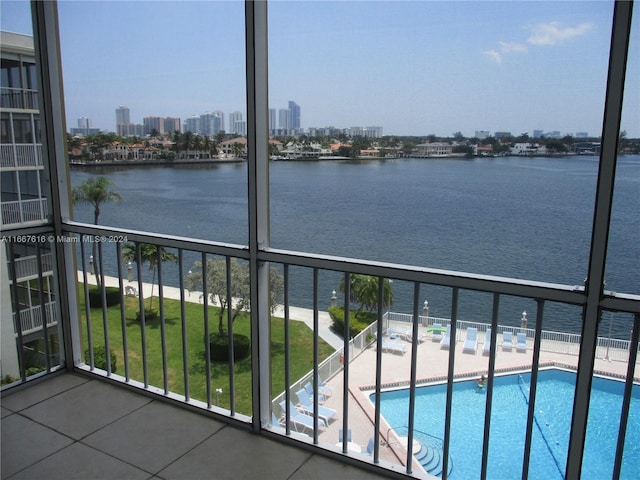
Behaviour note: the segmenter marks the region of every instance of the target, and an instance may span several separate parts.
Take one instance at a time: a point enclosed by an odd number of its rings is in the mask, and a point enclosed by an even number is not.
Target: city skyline
[[[270,2],[269,79],[270,108],[281,109],[293,98],[303,109],[301,128],[335,126],[382,125],[385,135],[449,136],[458,131],[471,138],[475,131],[511,131],[514,135],[539,130],[600,136],[613,4],[604,2]],[[95,128],[113,130],[113,108],[125,104],[140,118],[151,116],[185,118],[214,110],[245,113],[244,10],[243,2],[75,2],[59,1],[67,127],[74,127],[77,118],[90,117]],[[630,137],[640,137],[640,54],[637,14],[633,26],[621,129]],[[19,16],[28,13],[27,2],[4,1],[2,29],[31,33],[30,24]],[[114,36],[111,28],[115,21],[126,35]]]

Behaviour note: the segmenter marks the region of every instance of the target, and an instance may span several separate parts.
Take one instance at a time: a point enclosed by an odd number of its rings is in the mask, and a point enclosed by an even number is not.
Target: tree
[[[180,148],[183,141],[183,134],[178,130],[173,131],[172,140],[174,142],[174,146],[176,157],[178,160],[179,158]]]
[[[153,292],[155,280],[156,269],[159,261],[163,262],[170,261],[177,264],[178,259],[176,255],[170,252],[168,252],[162,247],[153,244],[141,243],[140,246],[140,259],[143,264],[148,263],[149,268],[152,272],[152,285],[149,309],[152,310]],[[138,258],[136,244],[128,243],[123,246],[122,252],[123,262],[137,262]]]
[[[229,262],[231,282],[230,291],[231,297],[228,296],[227,287],[227,264],[225,259],[208,259],[206,266],[207,294],[212,304],[219,304],[218,319],[218,335],[225,338],[224,321],[226,309],[232,308],[232,323],[242,312],[250,310],[250,276],[248,262],[239,263],[234,258]],[[282,277],[276,268],[270,268],[269,303],[270,313],[273,314],[280,300],[283,289]],[[194,263],[189,273],[186,277],[185,283],[189,291],[203,291],[203,279],[202,262],[198,261]]]
[[[101,176],[87,179],[72,190],[72,202],[74,205],[81,204],[91,204],[94,208],[94,224],[98,225],[101,204],[111,202],[118,202],[122,200],[122,196],[116,191],[114,182],[105,177]],[[97,285],[100,286],[100,278],[99,263],[97,253],[97,243],[93,242],[94,271]]]
[[[378,277],[358,274],[352,274],[350,277],[350,300],[361,304],[357,311],[360,312],[365,307],[368,312],[372,312],[378,305]],[[383,307],[387,307],[391,305],[393,301],[393,294],[390,279],[384,279],[383,284]],[[345,292],[344,276],[339,287],[341,292]]]
[[[237,157],[241,156],[244,152],[244,146],[240,143],[235,141],[232,145],[232,153]]]

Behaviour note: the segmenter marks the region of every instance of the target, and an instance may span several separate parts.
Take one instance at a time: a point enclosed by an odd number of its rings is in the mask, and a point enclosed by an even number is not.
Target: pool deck
[[[374,409],[369,397],[376,385],[376,364],[377,352],[375,342],[349,363],[349,400],[348,423],[352,433],[352,446],[361,449],[362,453],[348,453],[371,458],[366,452],[368,441],[374,434]],[[448,377],[449,349],[441,348],[440,342],[426,331],[426,327],[420,326],[418,338],[423,338],[422,342],[417,344],[416,379],[418,384],[441,383]],[[411,373],[412,344],[401,337],[390,340],[385,337],[389,341],[406,346],[405,353],[382,351],[381,385],[383,390],[408,386]],[[465,330],[458,332],[459,341],[450,343],[455,352],[454,365],[454,377],[462,379],[478,378],[483,374],[487,374],[489,363],[489,355],[483,355],[482,349],[485,338],[485,332],[478,332],[476,353],[463,352]],[[341,452],[342,445],[338,444],[339,430],[343,425],[343,374],[341,370],[331,378],[326,380],[333,393],[321,403],[337,411],[335,418],[319,433],[318,440],[326,448]],[[534,339],[527,338],[527,352],[517,351],[514,345],[509,352],[501,347],[501,334],[496,339],[496,356],[495,371],[497,375],[508,372],[531,370]],[[391,468],[404,470],[406,463],[406,448],[401,445],[402,441],[390,430],[391,426],[382,417],[380,427],[381,440],[379,452],[379,460]],[[556,366],[576,369],[578,360],[577,354],[555,353],[543,350],[540,354],[540,367]],[[342,348],[344,340],[330,330],[331,321],[327,311],[318,311],[318,336],[336,349]],[[596,372],[623,379],[627,372],[627,363],[596,358],[594,367]],[[304,322],[313,330],[313,310],[290,306],[290,319]],[[166,298],[179,300],[182,294],[178,288],[163,286],[163,293]],[[200,292],[183,292],[185,301],[199,303],[203,301]],[[405,330],[407,323],[390,321],[389,327]],[[117,279],[105,276],[105,285],[118,286]],[[145,298],[151,294],[151,284],[143,284]],[[414,475],[421,471],[421,466],[413,461]],[[282,306],[274,312],[274,316],[284,316]],[[635,377],[640,376],[639,356],[635,371]],[[137,288],[138,284],[125,281],[124,286],[128,285]],[[93,276],[88,276],[89,283],[95,283]],[[78,282],[83,280],[79,271]],[[308,438],[303,435],[295,434],[300,438]],[[154,290],[156,296],[158,291],[156,286]]]
[[[374,431],[374,409],[369,397],[376,385],[376,345],[372,344],[349,363],[349,403],[348,422],[352,432],[352,441],[365,448]],[[416,378],[418,384],[441,383],[448,377],[449,349],[441,348],[440,342],[428,336],[417,345]],[[408,386],[411,374],[412,343],[399,338],[390,341],[406,345],[405,354],[382,351],[381,385],[383,390]],[[485,334],[479,332],[476,353],[463,352],[463,340],[452,344],[454,351],[454,376],[463,379],[477,378],[487,373],[489,365],[489,355],[483,355],[482,349]],[[503,350],[500,344],[501,335],[497,335],[495,375],[508,372],[531,370],[533,351],[533,340],[529,338],[526,352],[518,351],[513,347],[511,351]],[[334,446],[338,439],[338,430],[343,427],[342,404],[343,375],[341,371],[327,382],[334,393],[323,404],[338,411],[337,417],[319,437],[320,442],[325,442]],[[385,421],[381,419],[380,432],[383,440],[380,447],[380,460],[392,463],[406,465],[406,450]],[[539,361],[541,369],[547,366],[563,366],[576,369],[578,360],[578,355],[563,354],[541,351]],[[597,357],[595,364],[595,371],[619,378],[626,375],[627,363],[619,361],[608,361]],[[635,376],[639,374],[640,368],[636,365]],[[414,463],[414,469],[419,470],[420,466]]]

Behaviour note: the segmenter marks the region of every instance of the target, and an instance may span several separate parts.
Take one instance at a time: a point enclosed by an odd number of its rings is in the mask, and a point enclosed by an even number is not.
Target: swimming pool
[[[575,384],[575,373],[551,368],[539,372],[529,472],[529,478],[564,479]],[[494,479],[521,478],[526,428],[530,375],[522,373],[495,377],[493,390],[487,478]],[[584,478],[612,478],[624,386],[622,382],[594,377],[582,472]],[[452,410],[450,456],[453,464],[449,479],[476,478],[480,477],[486,400],[486,391],[478,388],[475,381],[454,382]],[[446,384],[416,388],[415,436],[429,441],[430,436],[443,439],[446,396]],[[635,385],[633,391],[626,436],[621,478],[637,478],[640,470],[640,386]],[[381,394],[381,412],[391,427],[400,428],[408,424],[409,389],[386,391]],[[375,394],[371,394],[371,402],[375,401]]]

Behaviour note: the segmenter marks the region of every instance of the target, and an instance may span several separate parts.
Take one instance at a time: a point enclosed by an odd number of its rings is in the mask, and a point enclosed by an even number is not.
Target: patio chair
[[[489,355],[490,353],[491,341],[491,327],[488,327],[485,336],[485,338],[482,350],[483,355]]]
[[[426,333],[419,333],[418,338],[418,343],[423,343],[424,341],[428,336]],[[410,329],[406,335],[406,340],[409,342],[413,342],[413,333]]]
[[[282,427],[283,425],[273,412],[272,413],[272,426],[277,427]]]
[[[504,351],[511,351],[514,345],[514,341],[513,334],[511,331],[505,331],[502,335],[503,339],[501,344]]]
[[[304,413],[310,415],[314,415],[314,406],[312,400],[304,389],[301,389],[296,392],[299,402],[298,408]],[[329,421],[336,416],[336,410],[320,405],[318,405],[318,409],[317,414],[318,418],[322,420],[325,425],[328,425]]]
[[[290,402],[290,417],[289,422],[296,432],[299,432],[298,428],[307,428],[313,431],[314,427],[314,418],[311,416],[299,411],[294,404]],[[280,406],[285,413],[286,411],[285,401],[281,401]],[[321,422],[318,423],[319,427],[322,426]],[[326,426],[326,422],[324,425]]]
[[[330,386],[318,375],[317,380],[318,390],[319,394],[323,395],[323,396],[327,397],[332,395],[332,390]]]
[[[406,351],[406,344],[399,343],[395,342],[391,342],[383,341],[382,344],[382,350],[386,352],[397,353],[404,354]]]
[[[375,437],[371,437],[368,442],[367,448],[366,450],[368,455],[373,455],[375,443]]]
[[[385,332],[388,337],[388,338],[396,340],[394,339],[396,339],[403,334],[396,329],[394,328],[387,328]]]
[[[440,343],[440,348],[443,349],[449,349],[450,345],[450,336],[451,326],[449,325],[448,324],[445,334],[441,340]]]
[[[517,333],[516,348],[517,352],[526,352],[527,350],[527,345],[526,340],[527,338],[525,333]]]
[[[442,332],[439,330],[443,328],[441,323],[434,323],[431,328],[433,329],[432,332],[432,341],[436,342],[437,341],[441,341],[443,337]]]
[[[339,443],[343,443],[344,439],[343,433],[343,429],[341,427],[339,430],[339,437],[338,441]],[[352,440],[352,433],[351,428],[348,428],[347,431],[347,442],[351,442]]]
[[[320,401],[325,401],[327,397],[331,395],[331,391],[330,387],[321,385],[319,384],[318,392],[318,396]],[[313,386],[311,382],[307,382],[303,387],[310,397],[314,397],[314,391]]]
[[[463,353],[471,353],[475,354],[477,349],[477,328],[473,327],[467,328],[467,332],[465,341],[463,345]]]

